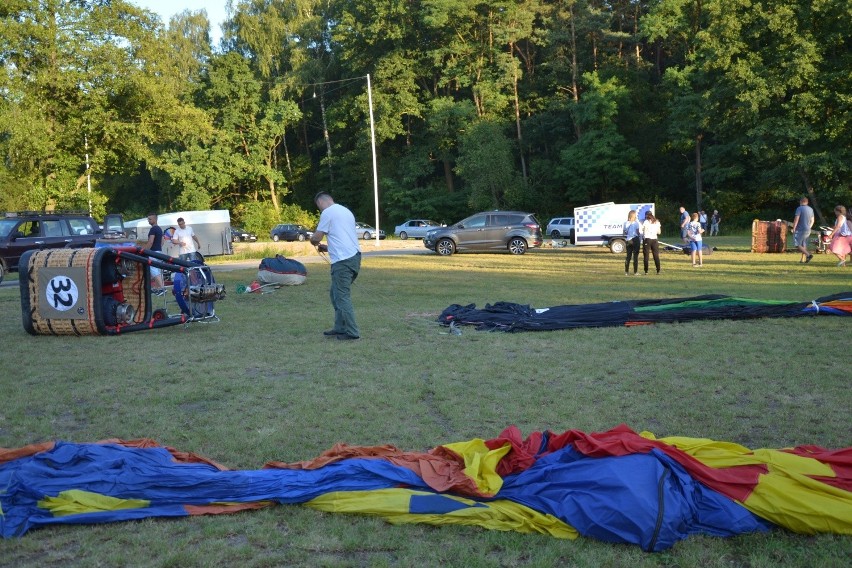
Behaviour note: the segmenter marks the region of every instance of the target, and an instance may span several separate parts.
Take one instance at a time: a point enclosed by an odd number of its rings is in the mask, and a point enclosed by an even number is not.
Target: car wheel
[[[365,240],[369,240],[371,239],[371,235],[369,232],[365,232],[363,235],[363,239]]]
[[[626,242],[621,239],[615,239],[609,242],[609,247],[612,253],[616,254],[620,254],[625,252],[626,248]]]
[[[276,242],[278,242],[280,238],[278,234],[273,234],[272,236],[272,240]]]
[[[436,251],[439,255],[446,256],[452,255],[455,251],[455,244],[451,239],[445,238],[438,241],[436,245]]]
[[[239,236],[233,236],[232,238],[232,242],[236,243],[240,241],[241,240]]]
[[[1,284],[3,280],[6,272],[5,266],[1,260],[0,263],[0,282]]]
[[[299,240],[300,242],[305,240],[305,235],[300,233],[297,238],[298,238],[298,242]]]
[[[402,231],[401,233],[400,231],[399,237],[401,240],[405,240],[408,238],[408,234],[404,231]]]
[[[514,237],[510,239],[508,245],[508,249],[511,253],[516,255],[520,255],[524,254],[527,248],[527,244],[524,238],[518,237]]]
[[[554,229],[551,233],[551,237],[552,239],[556,239],[560,238],[561,235],[560,235],[559,231]]]

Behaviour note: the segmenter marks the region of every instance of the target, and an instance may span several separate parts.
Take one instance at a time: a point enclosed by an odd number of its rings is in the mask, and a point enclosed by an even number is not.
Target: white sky
[[[218,45],[221,35],[220,25],[226,18],[225,4],[227,0],[128,0],[132,3],[140,7],[148,9],[159,14],[163,23],[166,27],[171,17],[188,9],[194,11],[205,9],[211,24],[211,39],[214,46]]]

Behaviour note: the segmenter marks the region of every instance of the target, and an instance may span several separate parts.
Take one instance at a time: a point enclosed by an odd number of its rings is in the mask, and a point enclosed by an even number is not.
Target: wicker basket
[[[761,253],[777,253],[786,252],[787,227],[787,223],[783,221],[762,221],[755,219],[752,225],[752,252]]]
[[[35,335],[94,335],[119,333],[121,327],[142,323],[150,312],[149,274],[143,265],[130,263],[118,266],[116,252],[109,248],[82,248],[35,251],[25,253],[20,262],[20,283],[23,326],[28,333]],[[119,303],[132,320],[117,324],[111,321],[107,306]]]

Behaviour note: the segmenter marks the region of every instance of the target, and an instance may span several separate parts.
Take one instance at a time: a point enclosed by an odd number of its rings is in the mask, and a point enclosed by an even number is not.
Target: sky
[[[160,15],[163,24],[167,26],[171,17],[187,9],[196,11],[204,8],[211,23],[211,38],[214,46],[218,45],[221,35],[220,25],[226,18],[225,4],[227,0],[128,0],[132,3],[140,7],[148,9]]]

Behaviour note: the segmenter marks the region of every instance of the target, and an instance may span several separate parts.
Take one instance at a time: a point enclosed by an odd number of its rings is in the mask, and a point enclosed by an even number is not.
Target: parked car
[[[73,248],[94,247],[99,236],[103,234],[98,224],[87,213],[73,213],[59,212],[47,213],[28,211],[3,213],[0,219],[0,283],[6,274],[17,270],[20,257],[27,251],[58,248]]]
[[[277,224],[271,231],[270,235],[273,241],[277,241],[281,240],[288,241],[303,241],[311,237],[313,232],[301,225],[295,224]]]
[[[257,242],[257,236],[253,233],[247,231],[241,228],[242,227],[231,226],[230,230],[231,238],[232,242],[236,243],[239,242]]]
[[[432,229],[441,227],[442,225],[431,220],[423,219],[410,219],[395,227],[394,234],[403,240],[410,238],[424,238],[427,232]]]
[[[561,217],[551,219],[547,225],[546,232],[547,235],[554,239],[566,239],[573,240],[575,235],[575,217]]]
[[[366,240],[372,239],[376,234],[376,229],[370,225],[365,223],[360,222],[356,222],[356,232],[359,238]],[[386,238],[385,231],[380,229],[378,232],[379,238],[381,240]]]
[[[474,250],[496,250],[505,249],[516,255],[524,254],[528,248],[541,246],[543,241],[540,225],[533,214],[514,211],[490,211],[478,213],[448,227],[429,230],[424,239],[424,246],[442,255],[450,255],[457,251]]]

